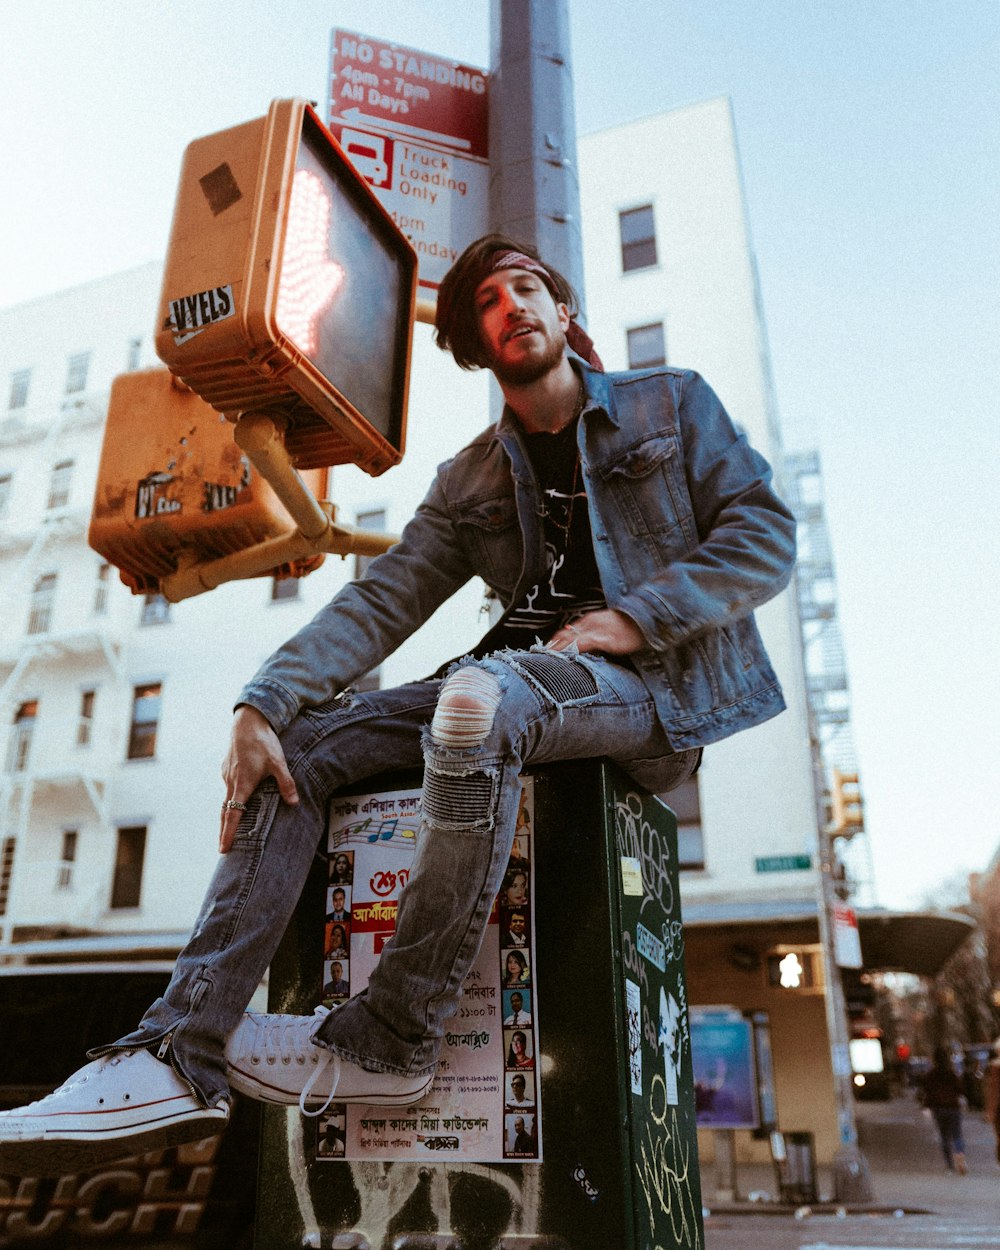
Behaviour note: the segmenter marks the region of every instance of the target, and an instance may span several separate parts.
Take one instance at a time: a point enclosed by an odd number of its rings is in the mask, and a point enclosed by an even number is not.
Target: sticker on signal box
[[[209,326],[235,315],[235,303],[231,285],[225,285],[195,294],[171,300],[167,327],[172,331],[175,344],[180,346]]]

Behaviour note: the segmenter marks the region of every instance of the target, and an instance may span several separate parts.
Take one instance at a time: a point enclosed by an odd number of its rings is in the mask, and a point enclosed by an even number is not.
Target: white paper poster
[[[421,1103],[401,1108],[354,1106],[334,1103],[318,1121],[317,1158],[411,1161],[438,1156],[477,1162],[538,1161],[542,1158],[534,936],[531,779],[525,780],[516,833],[507,870],[488,924],[482,948],[467,978],[458,1011],[449,1023],[434,1085]],[[323,940],[323,1003],[330,1007],[363,990],[395,925],[399,895],[409,876],[419,819],[419,789],[341,798],[332,802],[327,843],[328,880]]]

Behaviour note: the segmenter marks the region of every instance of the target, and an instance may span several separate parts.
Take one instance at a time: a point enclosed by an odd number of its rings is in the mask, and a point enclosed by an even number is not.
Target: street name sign
[[[809,870],[812,866],[811,856],[804,854],[793,854],[756,858],[755,869],[757,873],[764,873],[790,871],[802,871]]]

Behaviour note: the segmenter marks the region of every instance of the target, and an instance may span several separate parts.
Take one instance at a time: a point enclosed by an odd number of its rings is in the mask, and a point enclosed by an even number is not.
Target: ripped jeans
[[[208,1106],[228,1097],[223,1047],[264,974],[288,923],[326,826],[327,803],[333,792],[376,773],[424,765],[422,817],[411,875],[400,899],[395,936],[385,947],[367,989],[324,1018],[312,1040],[369,1069],[416,1074],[434,1068],[448,1019],[454,1014],[508,862],[517,817],[522,767],[564,759],[609,756],[653,792],[671,788],[691,773],[699,752],[672,753],[644,684],[632,669],[596,655],[533,649],[462,661],[444,678],[361,694],[345,694],[326,704],[302,710],[280,738],[300,796],[298,807],[285,805],[270,777],[252,795],[231,851],[221,858],[189,941],[177,959],[172,981],[135,1030],[114,1045],[132,1049],[169,1038],[172,1062]]]

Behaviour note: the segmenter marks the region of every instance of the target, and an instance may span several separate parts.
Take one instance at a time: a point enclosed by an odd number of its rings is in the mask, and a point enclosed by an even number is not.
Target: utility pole
[[[582,237],[567,0],[491,0],[490,155],[490,228],[531,244],[569,280],[583,301]]]
[[[817,894],[819,930],[825,985],[824,1003],[830,1048],[838,1126],[839,1143],[833,1159],[834,1197],[839,1202],[862,1203],[872,1201],[875,1195],[868,1162],[859,1145],[856,1121],[845,1002],[841,971],[836,958],[834,923],[834,911],[837,900],[835,883],[833,839],[828,828],[823,797],[826,785],[814,713],[810,706],[809,716],[814,785],[817,811],[817,841],[819,868]]]

